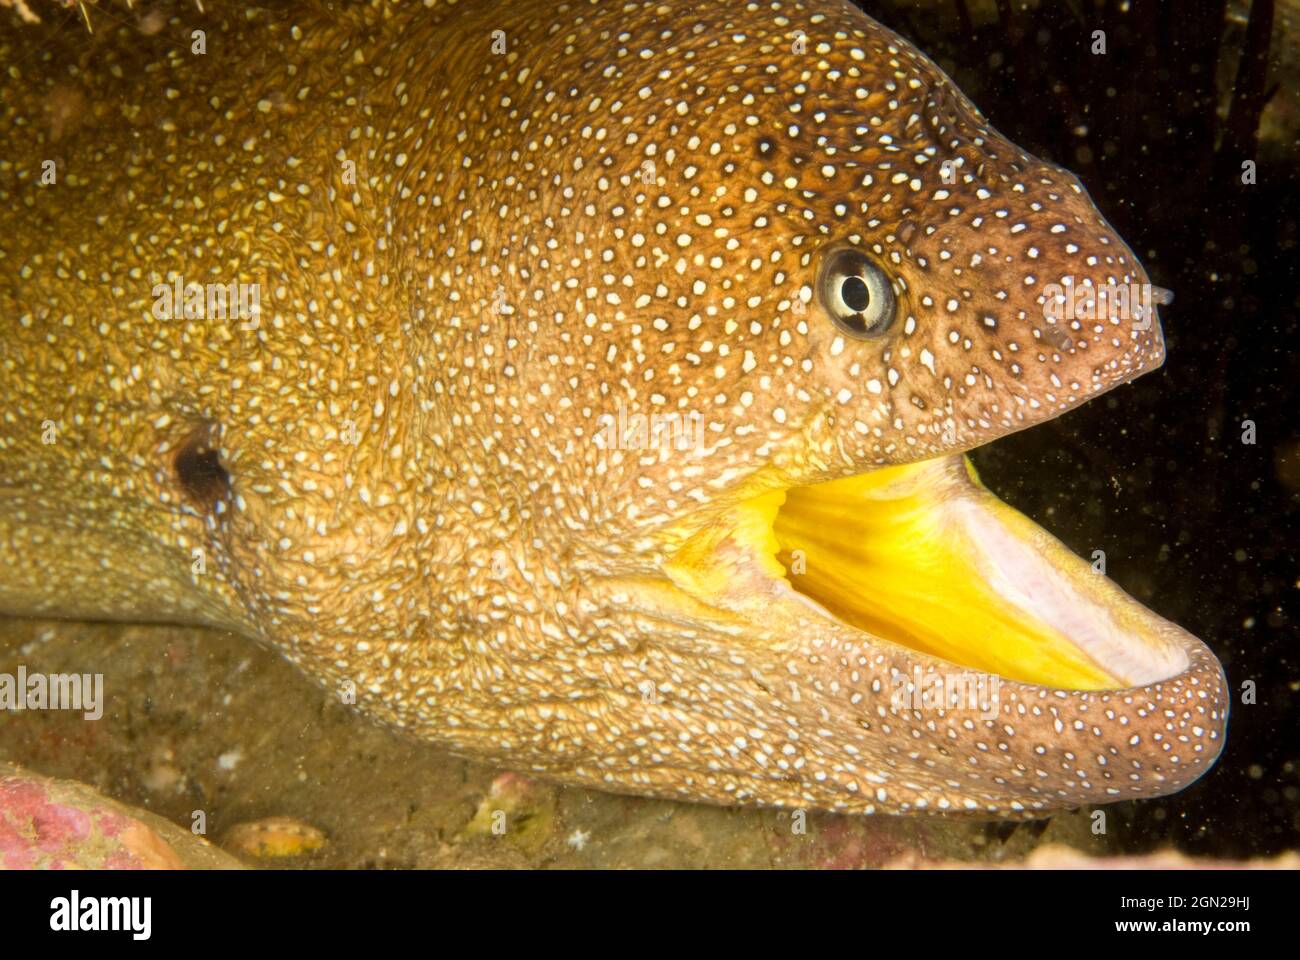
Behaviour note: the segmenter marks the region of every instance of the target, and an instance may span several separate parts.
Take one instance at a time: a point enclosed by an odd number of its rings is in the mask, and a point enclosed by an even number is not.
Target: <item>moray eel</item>
[[[21,26],[6,12],[0,175],[0,490],[0,608],[8,614],[196,623],[237,632],[269,645],[370,716],[473,757],[593,788],[699,801],[871,812],[1016,817],[1177,791],[1208,770],[1223,744],[1229,701],[1221,665],[1202,642],[1143,607],[980,484],[963,451],[1052,417],[1160,365],[1165,351],[1154,307],[1070,320],[1052,284],[1146,286],[1149,278],[1073,175],[1008,143],[924,54],[841,0],[519,0],[453,3],[184,9],[148,22]]]

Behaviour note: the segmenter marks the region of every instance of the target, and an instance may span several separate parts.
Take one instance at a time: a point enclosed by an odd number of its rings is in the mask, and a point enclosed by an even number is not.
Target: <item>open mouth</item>
[[[1141,686],[1173,677],[1188,669],[1188,655],[1170,633],[1180,631],[1142,606],[1041,528],[987,491],[963,455],[876,470],[826,483],[767,492],[742,502],[728,518],[724,536],[716,526],[689,540],[670,564],[669,575],[698,598],[714,602],[738,582],[753,584],[756,569],[768,580],[768,602],[795,599],[823,615],[877,638],[961,667],[1024,683],[1065,690],[1102,690]],[[744,565],[749,577],[732,576]]]

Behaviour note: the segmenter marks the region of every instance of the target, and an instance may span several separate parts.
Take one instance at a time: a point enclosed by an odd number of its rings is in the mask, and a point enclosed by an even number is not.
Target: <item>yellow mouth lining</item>
[[[1067,690],[1117,689],[1169,679],[1187,669],[1189,661],[1175,628],[1139,604],[1041,528],[986,490],[964,456],[957,456],[874,470],[822,484],[765,491],[741,500],[681,541],[663,571],[680,593],[726,616],[802,630],[809,608],[868,635],[947,661],[955,666],[1029,684]]]
[[[792,586],[843,622],[875,635],[962,666],[1024,682],[1069,689],[1104,689],[1125,685],[1059,630],[1001,594],[993,585],[997,578],[994,563],[952,504],[960,482],[939,467],[942,462],[878,470],[826,483],[788,490],[772,521],[780,561]],[[1015,512],[979,488],[1001,511]]]

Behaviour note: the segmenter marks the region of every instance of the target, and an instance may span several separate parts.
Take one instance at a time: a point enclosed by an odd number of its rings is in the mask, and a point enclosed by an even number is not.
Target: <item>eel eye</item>
[[[893,324],[895,310],[895,298],[889,276],[865,254],[856,249],[840,249],[830,254],[823,263],[818,282],[818,296],[821,304],[838,328],[853,337],[864,339],[881,335]]]

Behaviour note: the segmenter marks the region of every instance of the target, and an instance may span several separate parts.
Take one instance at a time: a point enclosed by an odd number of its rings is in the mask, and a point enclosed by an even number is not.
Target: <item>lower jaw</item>
[[[1028,684],[1066,690],[1105,690],[1144,685],[1176,676],[1188,667],[1188,653],[1170,640],[1169,625],[1125,594],[1049,534],[987,491],[963,456],[875,470],[825,483],[769,492],[740,503],[721,525],[689,540],[670,565],[669,576],[698,599],[726,606],[742,567],[749,577],[783,578],[803,602],[833,620],[871,637],[968,669]]]

